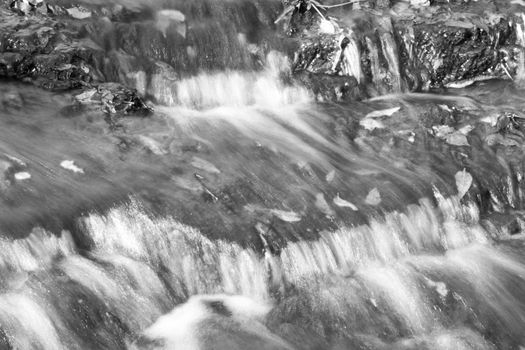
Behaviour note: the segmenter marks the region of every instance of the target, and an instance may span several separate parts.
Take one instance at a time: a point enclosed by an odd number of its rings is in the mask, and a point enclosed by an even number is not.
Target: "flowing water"
[[[404,94],[393,37],[386,33],[368,48],[388,61],[388,65],[377,64],[378,74],[387,67],[395,93],[362,102],[335,105],[316,102],[312,93],[291,79],[285,45],[260,24],[280,11],[280,3],[271,1],[161,2],[130,22],[146,43],[150,27],[164,32],[167,48],[162,59],[174,66],[176,78],[139,70],[125,77],[156,102],[154,115],[123,117],[111,128],[100,112],[71,108],[72,94],[49,92],[7,80],[0,84],[0,168],[3,172],[0,193],[0,349],[452,349],[521,349],[525,347],[525,241],[521,235],[524,181],[519,131],[510,139],[487,141],[486,133],[501,112],[519,114],[525,107],[524,91],[508,81],[490,81],[462,90]],[[155,11],[173,6],[187,15],[189,40],[181,50],[180,27],[160,23]],[[454,129],[468,136],[468,147],[442,130],[431,121],[434,111],[454,111]],[[357,45],[350,43],[344,51],[346,74],[361,79]],[[254,65],[249,42],[275,47],[258,56],[261,62]],[[370,112],[395,108],[395,114],[369,125]],[[125,23],[113,23],[107,35],[125,30]],[[142,10],[147,3],[123,1]]]

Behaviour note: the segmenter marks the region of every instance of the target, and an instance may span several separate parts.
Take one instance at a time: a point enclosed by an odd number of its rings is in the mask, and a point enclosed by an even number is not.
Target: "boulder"
[[[325,80],[331,75],[336,82],[341,76],[354,77],[371,96],[407,91],[423,91],[431,89],[463,87],[481,80],[494,79],[512,79],[525,75],[523,66],[525,41],[523,16],[511,10],[496,11],[476,4],[435,3],[431,7],[428,1],[408,4],[401,10],[398,3],[392,11],[362,6],[359,10],[351,6],[342,6],[337,11],[327,7],[323,13],[305,5],[296,6],[288,15],[284,30],[299,43],[294,53],[293,71],[296,75],[313,74],[322,75]],[[329,32],[327,22],[333,30]]]

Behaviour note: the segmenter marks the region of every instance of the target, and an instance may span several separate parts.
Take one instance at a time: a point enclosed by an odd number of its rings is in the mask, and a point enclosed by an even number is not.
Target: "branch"
[[[332,5],[323,5],[319,4],[318,6],[324,9],[328,9],[333,8],[340,7],[356,3],[363,1],[366,1],[364,0],[353,0],[348,2]]]

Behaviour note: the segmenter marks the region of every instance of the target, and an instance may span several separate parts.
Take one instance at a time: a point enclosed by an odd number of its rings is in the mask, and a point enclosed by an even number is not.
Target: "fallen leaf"
[[[323,193],[319,193],[316,195],[316,199],[315,206],[325,214],[329,216],[333,216],[334,214],[334,212],[329,205],[326,200]]]
[[[369,113],[364,117],[367,118],[371,118],[388,117],[392,116],[394,114],[399,111],[401,107],[393,107],[395,108],[391,108],[382,110],[377,110]]]
[[[439,138],[444,138],[448,135],[452,134],[455,130],[454,128],[447,125],[436,125],[432,127],[432,130],[435,136]]]
[[[203,170],[209,173],[218,174],[222,172],[215,166],[215,165],[208,161],[198,157],[193,157],[191,164],[194,167],[198,169]]]
[[[458,89],[466,87],[471,85],[475,83],[475,80],[469,79],[465,80],[453,82],[452,82],[445,84],[445,87],[449,88],[453,88]]]
[[[439,107],[443,110],[448,112],[452,112],[453,111],[448,105],[444,104],[438,104],[438,108]]]
[[[377,188],[373,188],[368,194],[365,200],[366,203],[370,205],[375,206],[379,205],[381,202],[381,196],[379,191]]]
[[[161,145],[157,141],[152,138],[143,135],[139,135],[139,139],[143,146],[156,155],[164,155],[168,153],[167,151],[163,149]]]
[[[336,172],[334,171],[336,170],[333,170],[329,172],[326,176],[326,181],[330,183],[331,182],[334,180]]]
[[[86,104],[89,103],[94,102],[92,99],[92,97],[96,94],[97,90],[95,89],[89,89],[91,90],[87,90],[82,93],[75,96],[75,98],[78,102]]]
[[[287,222],[297,222],[301,220],[301,216],[298,214],[292,211],[286,211],[274,209],[272,211],[271,209],[271,213],[281,220]]]
[[[76,165],[75,164],[73,160],[65,160],[60,163],[60,165],[61,167],[68,170],[72,171],[76,173],[84,173],[84,170]]]
[[[464,197],[464,196],[468,191],[472,185],[473,179],[470,173],[467,172],[464,168],[463,171],[458,171],[455,175],[456,186],[458,191],[458,195],[460,199]]]
[[[343,199],[337,193],[337,195],[333,200],[334,204],[340,207],[346,207],[351,209],[354,211],[358,211],[358,208],[352,203]]]
[[[27,172],[19,172],[14,174],[15,179],[20,181],[29,179],[31,178],[31,174]]]
[[[466,136],[458,132],[445,136],[445,140],[448,144],[456,146],[469,146],[469,144],[468,140]]]
[[[381,122],[377,120],[369,118],[365,118],[360,121],[360,125],[365,129],[371,131],[372,131],[375,129],[381,129],[385,128],[384,124]]]
[[[480,119],[482,122],[487,123],[494,127],[496,126],[499,116],[498,114],[494,114]]]
[[[466,125],[464,126],[458,130],[461,134],[466,135],[470,133],[474,128],[472,125]]]
[[[88,10],[83,8],[74,7],[72,8],[66,9],[66,12],[72,17],[78,19],[85,19],[91,17],[92,13]]]
[[[322,18],[319,27],[319,29],[320,33],[329,34],[335,34],[336,30],[336,28],[333,23],[329,20],[323,19]]]

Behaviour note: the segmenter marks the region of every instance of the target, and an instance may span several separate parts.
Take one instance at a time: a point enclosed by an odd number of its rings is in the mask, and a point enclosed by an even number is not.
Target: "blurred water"
[[[519,349],[524,346],[525,306],[525,260],[523,256],[523,171],[520,127],[513,129],[512,140],[496,128],[501,113],[516,113],[511,122],[519,126],[519,116],[525,105],[522,91],[510,82],[489,81],[467,89],[421,94],[404,94],[392,35],[386,33],[368,49],[385,58],[388,65],[375,64],[378,80],[385,68],[394,79],[387,95],[366,101],[336,105],[315,102],[313,94],[292,79],[290,63],[284,51],[273,50],[252,54],[264,41],[273,49],[282,44],[263,27],[281,7],[278,1],[121,2],[123,6],[137,10],[139,15],[89,34],[109,51],[136,50],[144,61],[127,78],[154,101],[155,113],[149,117],[121,116],[110,123],[103,112],[73,106],[73,94],[47,92],[19,83],[1,82],[0,91],[0,349],[457,349]],[[351,42],[343,53],[346,74],[362,79],[357,45]],[[186,42],[179,26],[159,22],[160,9],[184,13]],[[468,145],[454,145],[441,136],[443,124],[466,138]],[[390,116],[377,117],[376,130],[365,130],[363,121],[378,111],[396,111]],[[161,60],[173,70],[152,73],[144,68],[148,59]],[[150,50],[156,37],[169,52]],[[138,35],[130,42],[119,41],[128,30]],[[497,144],[513,140],[519,145],[507,148]],[[180,22],[180,13],[163,14]],[[457,179],[473,178],[466,188]]]

